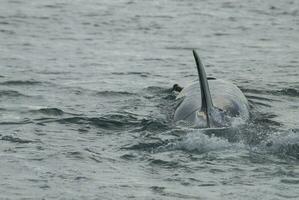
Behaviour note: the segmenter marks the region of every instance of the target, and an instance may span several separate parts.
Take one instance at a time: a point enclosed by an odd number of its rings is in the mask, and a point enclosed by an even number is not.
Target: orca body
[[[193,52],[196,63],[198,72],[199,80],[189,86],[182,89],[176,98],[181,101],[180,102],[174,113],[174,121],[177,122],[182,121],[187,122],[190,126],[200,128],[215,128],[230,127],[237,123],[237,124],[245,122],[249,119],[249,107],[248,102],[245,96],[237,86],[229,82],[212,78],[207,78],[204,67],[195,51]]]

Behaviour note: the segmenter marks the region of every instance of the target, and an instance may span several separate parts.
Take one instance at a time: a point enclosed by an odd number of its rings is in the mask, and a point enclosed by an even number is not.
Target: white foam
[[[232,143],[227,140],[227,139],[219,137],[206,135],[203,130],[193,130],[193,131],[189,133],[184,136],[179,140],[175,142],[169,143],[168,145],[163,147],[163,150],[180,150],[178,149],[189,151],[195,151],[200,153],[204,153],[212,151],[220,151],[234,148],[238,147],[243,144],[237,143]]]
[[[263,148],[273,153],[286,154],[297,156],[299,157],[299,134],[293,131],[290,131],[286,133],[276,133],[272,135],[268,138],[268,140],[263,143]]]

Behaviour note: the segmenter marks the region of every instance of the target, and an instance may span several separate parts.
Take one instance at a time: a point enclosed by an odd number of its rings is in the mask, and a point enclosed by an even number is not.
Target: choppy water
[[[160,0],[116,0],[112,1],[104,0],[30,0],[0,0],[0,183],[0,199],[299,199],[299,129],[298,125],[299,93],[299,2],[294,0],[264,1]],[[171,119],[176,103],[170,89],[175,82],[184,85],[197,77],[191,51],[193,47],[197,50],[207,67],[207,74],[229,80],[241,87],[250,102],[251,110],[251,120],[248,125],[236,129],[217,132],[205,132],[173,124]]]

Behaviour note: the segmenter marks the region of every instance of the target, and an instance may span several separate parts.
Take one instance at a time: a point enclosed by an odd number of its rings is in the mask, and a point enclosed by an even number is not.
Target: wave
[[[142,126],[134,131],[148,131],[153,132],[157,131],[162,132],[168,130],[170,127],[166,121],[159,119],[142,119],[140,123],[140,126]]]
[[[252,123],[258,127],[259,126],[263,126],[260,128],[267,129],[271,127],[269,126],[279,127],[283,125],[281,123],[274,120],[273,118],[276,118],[278,115],[275,114],[270,112],[268,113],[262,113],[258,111],[252,109],[251,118]]]
[[[32,113],[38,113],[42,114],[49,115],[59,116],[64,114],[64,111],[60,109],[56,108],[40,108],[42,109],[35,110],[31,110]]]
[[[30,96],[21,93],[17,91],[11,90],[0,90],[0,97],[28,97]]]
[[[299,95],[299,91],[293,88],[284,88],[284,89],[276,91],[277,94],[288,96],[294,97],[298,97]]]
[[[37,85],[41,84],[41,82],[32,80],[23,81],[21,80],[16,80],[12,81],[9,81],[1,82],[0,85]]]
[[[127,72],[127,75],[138,75],[142,77],[147,77],[152,74],[148,72],[135,72],[131,71],[133,72]]]
[[[129,92],[123,91],[98,91],[100,92],[96,92],[96,95],[108,97],[123,96],[132,96],[137,94]]]
[[[229,149],[234,149],[243,147],[245,146],[241,143],[235,143],[229,142],[229,140],[225,138],[212,135],[210,136],[206,134],[205,134],[204,130],[195,130],[191,132],[182,137],[180,140],[171,142],[165,146],[158,147],[158,151],[173,150],[183,150],[189,152],[204,153],[214,151],[221,151]]]
[[[157,166],[171,169],[175,169],[184,168],[185,166],[181,163],[178,161],[171,161],[159,159],[150,159],[148,160],[150,165],[154,165]]]
[[[86,121],[90,124],[97,127],[104,129],[113,130],[117,129],[118,130],[122,130],[127,127],[137,124],[138,124],[138,121],[133,120],[121,115],[110,115],[101,117],[95,118],[90,118]]]
[[[285,133],[277,133],[273,134],[259,146],[260,149],[265,151],[269,153],[275,154],[281,157],[285,157],[299,159],[299,133],[293,130],[291,130]]]
[[[254,99],[269,101],[277,101],[276,99],[272,99],[268,98],[255,96],[249,95],[246,93],[255,94],[263,94],[267,95],[282,96],[282,95],[285,96],[298,97],[299,95],[299,90],[294,88],[285,88],[278,90],[268,90],[252,89],[248,89],[242,88],[242,90],[246,95],[246,97]]]
[[[248,102],[252,105],[256,105],[270,108],[273,107],[269,104],[268,104],[257,101],[249,99],[248,98]]]
[[[99,117],[91,117],[77,116],[58,118],[39,118],[34,120],[39,124],[54,123],[68,124],[83,125],[89,125],[97,127],[102,129],[115,131],[116,130],[124,130],[131,127],[132,129],[140,124],[140,120],[133,115],[125,114],[110,114]],[[56,115],[64,115],[62,114],[66,113],[59,109],[52,108],[50,109],[41,109],[36,112],[46,112],[47,114]]]
[[[168,93],[172,90],[169,88],[167,88],[155,86],[148,86],[150,87],[146,87],[145,90],[149,92],[160,93]]]
[[[160,140],[152,141],[154,140],[147,141],[149,140],[145,141],[144,141],[133,144],[123,146],[122,148],[121,146],[121,149],[132,150],[149,151],[150,151],[150,152],[155,150],[155,149],[160,147],[166,144],[166,143]]]
[[[26,118],[27,119],[25,119],[21,121],[6,121],[0,122],[0,125],[18,125],[29,124],[33,122],[31,120]]]
[[[8,136],[3,136],[2,135],[1,140],[6,141],[12,142],[15,143],[23,143],[21,144],[31,143],[35,141],[23,139],[16,137],[10,136],[6,135]]]

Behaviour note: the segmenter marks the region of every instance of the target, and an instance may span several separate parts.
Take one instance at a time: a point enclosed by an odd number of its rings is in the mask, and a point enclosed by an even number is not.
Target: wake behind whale
[[[249,118],[249,107],[247,99],[237,86],[229,82],[212,78],[207,78],[204,67],[195,50],[192,51],[195,59],[198,73],[199,81],[194,83],[189,86],[182,89],[178,86],[173,87],[176,91],[180,92],[177,97],[180,102],[175,111],[174,116],[174,121],[177,122],[183,121],[194,127],[201,128],[211,128],[228,127],[232,126],[236,120],[241,123],[246,122]]]

